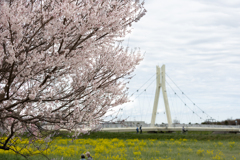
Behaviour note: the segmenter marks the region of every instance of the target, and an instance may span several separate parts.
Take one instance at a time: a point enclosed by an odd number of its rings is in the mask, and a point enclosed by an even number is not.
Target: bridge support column
[[[165,66],[164,64],[161,68],[161,73],[163,73],[159,75],[161,75],[160,79],[161,77],[162,90],[163,96],[165,107],[167,117],[168,125],[170,128],[172,125],[172,120],[169,106],[166,87],[165,71]]]
[[[170,127],[172,126],[172,122],[170,110],[167,96],[165,80],[165,65],[162,65],[161,69],[158,65],[156,68],[156,87],[154,103],[153,108],[151,123],[151,127],[154,127],[156,118],[158,103],[159,99],[160,89],[162,88],[163,97],[165,106],[166,113],[167,117],[168,125]]]
[[[152,115],[151,123],[151,127],[154,127],[156,118],[157,110],[158,103],[159,99],[160,90],[161,86],[160,79],[160,67],[158,66],[156,66],[156,87],[155,96],[153,108]]]

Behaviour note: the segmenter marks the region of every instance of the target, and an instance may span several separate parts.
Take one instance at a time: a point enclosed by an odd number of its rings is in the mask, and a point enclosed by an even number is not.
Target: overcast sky
[[[166,65],[166,73],[189,98],[208,115],[204,114],[189,101],[179,92],[176,96],[167,84],[167,93],[169,96],[169,102],[172,115],[172,119],[178,119],[182,123],[198,123],[208,118],[212,117],[217,120],[233,119],[240,118],[240,19],[240,0],[180,0],[145,0],[145,7],[148,13],[138,23],[134,24],[132,33],[128,36],[123,44],[127,45],[131,48],[139,47],[143,53],[145,52],[144,59],[134,72],[135,76],[130,83],[130,94],[135,93],[131,98],[133,102],[123,105],[123,112],[118,115],[122,118],[130,116],[128,120],[143,120],[150,123],[155,90],[155,85],[154,78],[150,79],[156,72],[156,65]],[[156,123],[168,122],[167,121],[161,92]],[[177,93],[178,89],[168,78],[168,82]],[[178,97],[180,97],[187,105],[186,107]],[[146,85],[139,89],[148,79]],[[135,92],[138,88],[139,92]]]

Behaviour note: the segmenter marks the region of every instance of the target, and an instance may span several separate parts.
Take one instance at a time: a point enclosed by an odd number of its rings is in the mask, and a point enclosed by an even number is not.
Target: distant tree
[[[213,122],[207,121],[206,121],[201,124],[209,124],[224,125],[236,125],[236,121],[238,125],[240,123],[240,119],[234,119],[236,120],[230,119],[226,119],[228,120],[218,121]]]
[[[89,127],[93,130],[97,129],[99,123],[107,111],[111,108],[124,103],[128,102],[126,84],[136,66],[143,59],[138,50],[129,51],[129,49],[116,45],[126,34],[130,33],[132,23],[137,21],[147,12],[139,1],[127,0],[25,0],[0,0],[0,116],[0,149],[7,150],[12,150],[18,153],[14,147],[14,138],[19,136],[27,131],[31,138],[30,142],[36,139],[41,138],[49,139],[53,132],[62,129],[66,129],[70,131],[77,128],[77,123],[82,126]],[[48,125],[48,130],[43,131],[43,124]],[[81,130],[76,130],[76,136],[83,132],[82,127]]]
[[[175,118],[173,121],[174,124],[180,124],[180,120],[179,120]]]
[[[228,125],[229,123],[228,119],[227,121],[226,119],[224,122],[225,125]]]

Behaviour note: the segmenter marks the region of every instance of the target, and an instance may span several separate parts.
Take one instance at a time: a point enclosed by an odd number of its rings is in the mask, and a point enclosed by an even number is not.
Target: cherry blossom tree
[[[83,132],[83,127],[87,127],[94,131],[97,128],[103,117],[109,109],[128,101],[126,84],[133,74],[131,74],[142,59],[139,50],[130,50],[121,46],[118,42],[131,32],[131,26],[133,22],[137,22],[144,15],[146,11],[143,6],[143,2],[128,0],[8,0],[6,1],[0,0],[0,117],[0,149],[7,150],[14,150],[11,144],[14,138],[26,132],[34,139],[43,138],[49,138],[49,134],[60,129],[75,130],[75,136]]]

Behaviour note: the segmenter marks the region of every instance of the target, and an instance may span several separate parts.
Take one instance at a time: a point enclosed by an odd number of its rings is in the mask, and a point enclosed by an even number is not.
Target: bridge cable
[[[171,102],[171,109],[172,107],[171,111],[172,109],[171,114],[174,116],[172,117],[176,117],[172,120],[177,120],[178,118],[181,119],[181,114],[180,113],[182,112],[179,111],[179,107],[175,107],[177,106],[176,103],[176,97],[175,99],[176,95],[175,96],[174,92],[170,92],[170,87],[167,85],[166,88],[167,86],[167,91],[169,91],[168,93],[170,93],[168,95],[170,103],[169,101],[170,104]],[[176,114],[177,113],[179,114]]]
[[[200,111],[201,109],[202,113],[206,114],[207,116],[212,117],[209,115],[204,111],[196,104],[185,94],[184,93],[177,85],[168,75],[169,74],[165,73],[167,76],[175,85],[182,93],[185,97],[186,95],[186,98],[192,102],[194,106],[196,106]]]
[[[145,83],[134,92],[132,93],[130,97],[131,97],[137,92],[146,84],[149,82],[147,81],[150,81],[154,76],[155,75],[157,74],[155,72]]]
[[[132,96],[129,96],[129,98],[133,96],[136,92],[140,92],[138,91],[151,80],[154,76],[155,75],[157,74],[155,72],[145,83],[134,92],[130,95]],[[147,88],[142,91],[142,92],[137,95],[137,97],[136,97],[131,101],[133,101],[139,97],[145,90],[146,92],[146,89],[148,89],[150,86],[155,80],[151,81],[150,85],[149,85],[146,87]],[[133,110],[132,108],[131,110],[131,116],[129,117],[131,117],[133,113],[132,114]],[[121,109],[122,110],[123,110],[124,107],[127,107],[125,106],[121,107]],[[123,111],[122,111],[122,115],[123,113]]]
[[[140,93],[133,99],[135,100],[136,99],[149,88],[155,80],[155,78],[152,82],[151,80],[151,83]]]
[[[196,114],[201,120],[203,118],[201,117],[196,113],[194,112],[195,111],[191,109],[182,99],[174,90],[168,82],[166,80],[166,82],[170,87],[178,98],[183,102],[186,107],[190,109],[193,113],[194,114]]]
[[[155,78],[152,82],[151,80],[151,83],[140,93],[133,99],[133,101],[137,99],[142,93],[146,92],[147,89],[152,85],[155,80]],[[131,111],[131,117],[132,115],[132,109]]]

